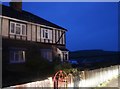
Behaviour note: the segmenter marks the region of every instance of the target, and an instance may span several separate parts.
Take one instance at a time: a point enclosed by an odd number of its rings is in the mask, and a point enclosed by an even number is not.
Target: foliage
[[[69,73],[72,68],[71,64],[66,62],[62,63],[59,64],[54,66],[54,71],[56,72],[60,70],[63,70],[67,73]]]
[[[54,57],[52,62],[54,66],[61,64],[61,59],[58,57]]]
[[[27,51],[26,56],[27,57],[26,66],[29,70],[34,71],[39,71],[44,70],[49,66],[49,62],[45,59],[41,57],[43,56],[41,56],[39,48],[35,47],[37,48],[30,47]]]

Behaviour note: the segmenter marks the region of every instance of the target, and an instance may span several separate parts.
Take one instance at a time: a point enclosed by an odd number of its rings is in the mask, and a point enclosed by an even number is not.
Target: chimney
[[[11,0],[10,4],[9,2],[10,7],[18,11],[22,11],[22,0]]]

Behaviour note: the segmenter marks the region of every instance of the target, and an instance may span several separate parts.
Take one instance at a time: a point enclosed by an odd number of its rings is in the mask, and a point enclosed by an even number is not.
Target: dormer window
[[[19,35],[26,36],[26,25],[24,24],[19,23],[15,22],[10,22],[10,34]]]

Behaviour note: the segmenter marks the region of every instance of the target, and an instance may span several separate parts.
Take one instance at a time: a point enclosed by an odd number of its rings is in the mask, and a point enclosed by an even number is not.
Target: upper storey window
[[[24,24],[19,23],[15,22],[10,22],[10,34],[13,34],[26,36],[26,25]]]
[[[52,36],[52,30],[47,29],[45,28],[41,28],[41,38],[44,39],[53,39],[51,38]]]

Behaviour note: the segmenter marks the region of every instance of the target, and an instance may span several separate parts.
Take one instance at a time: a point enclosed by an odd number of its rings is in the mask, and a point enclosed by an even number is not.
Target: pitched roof
[[[68,30],[57,25],[42,18],[29,12],[22,10],[21,12],[14,9],[8,6],[3,5],[0,5],[1,6],[2,6],[2,15],[5,16],[18,19],[26,21],[35,23],[48,26],[60,29],[66,30]]]
[[[62,51],[70,51],[66,48],[65,48],[57,47]]]

